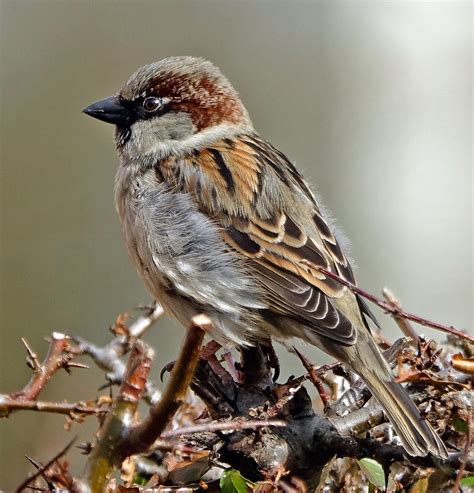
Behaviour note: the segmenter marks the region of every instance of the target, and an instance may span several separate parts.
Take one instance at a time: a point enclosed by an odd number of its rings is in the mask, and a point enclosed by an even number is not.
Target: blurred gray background
[[[374,294],[388,284],[409,310],[471,331],[472,325],[472,49],[471,2],[220,1],[1,1],[1,77],[2,263],[0,392],[19,390],[29,377],[20,338],[24,335],[42,356],[47,346],[43,339],[51,330],[63,330],[103,343],[110,337],[107,329],[118,314],[150,299],[127,258],[113,204],[113,182],[117,162],[112,141],[113,128],[81,115],[83,106],[117,91],[132,72],[141,65],[171,55],[200,55],[217,63],[239,91],[258,130],[291,157],[311,181],[352,242],[352,255],[357,262],[359,284]],[[0,489],[12,489],[29,469],[24,454],[46,461],[74,434],[89,440],[97,424],[93,420],[64,434],[64,417],[24,412],[0,422]],[[59,373],[41,396],[45,399],[83,399],[94,396],[102,376],[99,370],[75,370],[72,376]],[[154,374],[176,355],[183,330],[165,319],[146,337],[158,348]],[[295,359],[281,351],[284,376],[302,371]],[[392,320],[377,312],[390,338],[400,336]],[[316,362],[326,361],[323,354],[307,351]],[[430,330],[419,328],[430,337],[442,337]],[[77,468],[78,453],[70,455]]]

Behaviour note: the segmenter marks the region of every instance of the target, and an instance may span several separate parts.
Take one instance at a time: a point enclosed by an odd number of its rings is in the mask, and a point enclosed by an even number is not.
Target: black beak
[[[96,102],[87,107],[83,111],[83,113],[105,122],[122,126],[127,126],[132,120],[129,112],[121,102],[118,96],[112,96]]]

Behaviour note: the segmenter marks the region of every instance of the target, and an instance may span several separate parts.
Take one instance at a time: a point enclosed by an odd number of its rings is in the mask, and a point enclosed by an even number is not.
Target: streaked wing
[[[247,259],[249,268],[262,284],[271,311],[278,315],[286,316],[302,323],[316,332],[346,344],[353,344],[356,339],[356,331],[349,319],[338,308],[338,300],[350,296],[357,308],[357,300],[343,285],[319,272],[319,267],[332,271],[350,282],[356,283],[351,268],[337,241],[325,220],[311,191],[300,174],[290,161],[270,144],[254,134],[243,136],[237,140],[225,140],[199,152],[185,163],[173,168],[167,179],[175,178],[177,186],[191,192],[201,208],[220,225],[223,237],[228,245]]]

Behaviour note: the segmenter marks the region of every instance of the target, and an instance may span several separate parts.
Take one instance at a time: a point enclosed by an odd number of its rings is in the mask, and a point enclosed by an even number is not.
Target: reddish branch
[[[70,361],[73,357],[69,350],[69,344],[67,336],[61,333],[53,332],[47,354],[43,362],[39,364],[35,354],[28,345],[24,342],[27,348],[29,359],[32,362],[33,374],[30,380],[22,390],[9,395],[10,399],[21,401],[35,400],[46,384],[56,371],[62,368],[67,369]]]
[[[97,442],[88,458],[83,476],[84,491],[103,491],[104,487],[114,468],[119,467],[124,458],[124,445],[129,431],[133,425],[139,401],[142,395],[153,357],[154,352],[139,339],[133,347],[129,359],[122,384],[112,410],[107,416],[99,432]]]
[[[329,405],[330,399],[324,388],[321,378],[326,372],[334,369],[342,365],[338,362],[332,363],[321,367],[317,367],[311,363],[309,359],[305,356],[294,346],[293,349],[302,363],[305,368],[308,372],[309,379],[313,384],[318,392],[325,409]]]
[[[367,299],[377,305],[387,313],[389,313],[396,317],[400,317],[414,322],[420,325],[430,327],[437,330],[463,338],[474,344],[474,337],[452,326],[447,326],[405,311],[395,304],[378,299],[377,297],[371,294],[342,278],[336,274],[328,270],[310,263],[309,262],[311,268],[316,269],[328,277],[336,281],[345,286],[353,292]]]

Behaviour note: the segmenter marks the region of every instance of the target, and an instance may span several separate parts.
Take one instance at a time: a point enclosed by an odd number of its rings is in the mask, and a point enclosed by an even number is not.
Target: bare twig
[[[31,400],[26,401],[21,399],[15,400],[9,398],[8,396],[0,395],[0,417],[8,416],[11,411],[20,410],[24,410],[35,411],[68,415],[78,414],[91,415],[98,415],[106,413],[109,409],[105,407],[97,407],[88,405],[83,402],[67,403],[69,402],[51,402]]]
[[[33,350],[26,339],[22,337],[21,340],[27,352],[27,363],[36,373],[36,371],[40,371],[41,366],[38,358],[36,353]]]
[[[73,438],[67,445],[50,460],[45,464],[38,469],[34,474],[28,477],[16,488],[15,492],[19,493],[25,490],[32,481],[41,476],[59,459],[66,454],[73,444],[77,438]]]
[[[169,438],[198,433],[223,431],[237,431],[247,429],[255,429],[265,427],[282,427],[286,426],[286,422],[279,420],[237,420],[226,422],[212,422],[199,425],[189,426],[182,428],[167,431],[161,434],[161,438]]]
[[[324,268],[318,266],[310,262],[304,261],[307,264],[312,268],[324,274],[334,280],[345,286],[353,292],[367,299],[378,306],[386,312],[399,317],[412,321],[420,325],[430,327],[434,329],[466,339],[473,343],[474,343],[474,337],[452,326],[447,326],[410,313],[379,299],[375,296],[371,294],[351,283],[334,273]]]
[[[57,332],[53,332],[47,354],[43,362],[39,365],[36,355],[23,339],[23,342],[27,348],[29,360],[32,362],[33,374],[30,380],[24,388],[20,391],[12,393],[8,396],[14,400],[21,400],[28,401],[36,399],[46,384],[55,372],[62,368],[67,368],[68,363],[74,355],[68,351],[69,347],[68,339],[64,334]]]
[[[319,368],[312,364],[310,360],[304,355],[295,347],[293,345],[293,349],[307,371],[310,380],[313,384],[318,392],[325,409],[329,404],[330,399],[324,388],[323,381],[322,383],[321,377],[323,374],[341,365],[341,363],[337,362],[319,367]]]
[[[395,313],[391,313],[393,318],[404,335],[410,338],[415,342],[418,338],[418,335],[410,323],[407,319]],[[387,303],[397,311],[401,311],[402,310],[400,302],[395,296],[393,292],[386,287],[384,287],[382,293]]]

